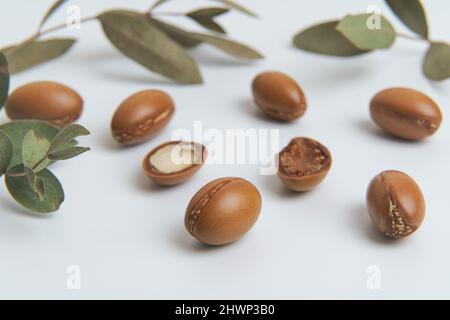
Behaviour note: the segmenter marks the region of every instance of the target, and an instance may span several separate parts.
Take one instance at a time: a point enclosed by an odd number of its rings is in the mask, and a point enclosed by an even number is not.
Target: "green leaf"
[[[335,29],[340,21],[331,21],[312,26],[305,29],[300,32],[293,38],[293,45],[302,50],[314,53],[326,55],[346,57],[359,55],[370,52],[370,51],[359,49],[355,46],[345,37]]]
[[[229,7],[246,14],[253,17],[257,17],[257,15],[249,9],[236,2],[233,0],[215,0],[224,4]]]
[[[0,131],[0,177],[5,173],[8,168],[12,158],[13,152],[13,148],[12,143],[8,136],[2,131]]]
[[[35,176],[43,180],[43,188],[45,191],[44,198],[40,198],[43,194],[39,195],[34,188],[30,186],[28,178],[26,176],[18,177],[10,176],[6,175],[5,180],[6,185],[10,193],[15,200],[24,207],[33,211],[41,213],[49,213],[57,211],[64,200],[64,193],[61,185],[57,178],[46,168]],[[42,186],[38,186],[41,190],[38,192],[42,193]]]
[[[5,104],[8,97],[9,87],[9,80],[10,82],[8,63],[5,56],[1,51],[0,54],[0,111],[4,104]]]
[[[61,6],[68,0],[58,0],[51,6],[42,19],[40,24],[39,29],[43,28],[42,27],[52,14],[58,10],[60,6]]]
[[[202,83],[202,79],[197,64],[184,49],[153,25],[148,22],[148,17],[142,14],[128,11],[120,11],[119,10],[103,12],[99,17],[106,35],[119,51],[148,69],[181,83],[190,84],[195,84]]]
[[[394,43],[396,36],[395,30],[391,23],[384,17],[378,14],[360,14],[356,15],[348,15],[341,20],[337,26],[336,29],[340,32],[359,49],[364,50],[385,49],[390,47]]]
[[[450,44],[441,42],[436,42],[431,44],[425,56],[423,64],[423,71],[426,77],[432,80],[441,81],[450,78]]]
[[[56,136],[60,129],[46,122],[31,120],[19,120],[0,125],[0,130],[4,132],[10,139],[12,143],[13,149],[13,155],[10,163],[10,167],[13,167],[23,163],[22,156],[22,147],[25,136],[30,130],[33,130],[37,136],[47,139],[48,141],[52,141],[55,136]]]
[[[33,67],[47,62],[59,57],[64,54],[73,46],[76,41],[75,39],[66,39],[60,38],[58,39],[54,39],[39,41],[28,42],[21,45],[10,47],[4,51],[8,61],[10,73],[15,74],[24,71]]]
[[[22,145],[22,158],[24,166],[30,169],[36,173],[43,170],[49,165],[50,161],[47,157],[50,145],[50,141],[44,137],[37,135],[34,130],[30,130],[25,136]]]
[[[155,18],[151,17],[150,16],[149,21],[151,23],[161,31],[165,33],[169,37],[180,45],[186,48],[192,48],[197,46],[203,42],[195,37],[191,33],[171,24],[165,22]]]
[[[54,161],[61,160],[67,160],[75,157],[90,150],[90,148],[86,147],[73,147],[71,148],[65,149],[60,151],[50,152],[48,156],[50,160]]]
[[[86,136],[90,134],[88,130],[82,126],[78,124],[72,124],[67,126],[60,131],[55,137],[52,141],[48,151],[50,153],[63,150],[66,148],[67,144],[74,140],[76,138],[82,136]]]
[[[199,24],[205,28],[216,32],[225,34],[226,33],[222,26],[221,26],[212,19],[215,17],[226,13],[230,10],[228,8],[213,7],[209,8],[204,8],[192,11],[186,14],[186,16],[192,19]]]
[[[411,30],[417,34],[428,39],[429,31],[425,9],[422,1],[418,0],[386,0],[386,2],[391,9],[398,18]]]

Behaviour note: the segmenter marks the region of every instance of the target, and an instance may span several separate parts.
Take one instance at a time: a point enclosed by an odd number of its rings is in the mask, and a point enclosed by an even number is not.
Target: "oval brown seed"
[[[207,151],[206,147],[198,143],[179,141],[170,141],[155,148],[147,154],[143,161],[143,169],[145,174],[153,181],[158,184],[165,185],[175,185],[184,182],[192,177],[202,166],[207,156]]]
[[[112,133],[114,138],[120,143],[127,145],[137,144],[148,140],[156,135],[162,128],[166,126],[172,117],[175,111],[174,103],[171,97],[163,91],[157,90],[146,90],[137,93],[131,96],[121,103],[114,115],[111,124]]]
[[[425,200],[419,187],[415,181],[409,176],[401,171],[385,171],[379,174],[371,181],[367,190],[367,208],[371,219],[377,229],[384,234],[393,238],[400,238],[408,236],[417,230],[420,226],[424,219],[425,213]]]
[[[272,71],[259,74],[253,81],[252,85],[253,97],[256,104],[261,110],[271,117],[283,121],[291,121],[300,117],[305,113],[307,106],[307,101],[303,92],[299,85],[289,76],[280,72],[276,72]]]
[[[279,166],[278,175],[281,181],[290,189],[294,191],[309,191],[321,183],[328,173],[331,167],[332,161],[332,156],[328,149],[317,141],[312,139],[299,137],[291,140],[290,143],[278,154]]]
[[[375,95],[370,103],[370,113],[374,122],[384,130],[389,133],[400,138],[411,140],[419,140],[434,134],[440,126],[442,119],[441,111],[437,104],[429,97],[423,93],[412,89],[404,88],[391,88],[382,91]]]
[[[224,245],[235,241],[239,239],[250,230],[258,219],[261,209],[261,197],[259,192],[255,186],[249,182],[241,178],[228,177],[215,180],[202,187],[194,196],[191,200],[187,208],[185,216],[185,225],[189,233],[201,242],[205,244],[214,245]]]
[[[32,119],[46,121],[55,125],[62,127],[75,122],[81,115],[83,107],[83,100],[79,94],[72,89],[62,84],[48,81],[39,81],[24,85],[16,89],[9,97],[5,109],[8,116],[11,120],[28,119]]]

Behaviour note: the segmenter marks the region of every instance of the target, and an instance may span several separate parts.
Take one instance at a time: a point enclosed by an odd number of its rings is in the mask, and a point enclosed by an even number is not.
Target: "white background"
[[[389,86],[405,86],[419,89],[433,97],[441,106],[444,114],[448,113],[449,83],[431,83],[423,77],[420,66],[427,44],[399,39],[391,49],[357,58],[341,59],[308,54],[292,48],[291,37],[300,29],[313,23],[365,11],[371,5],[378,5],[403,32],[408,32],[392,15],[382,1],[340,1],[257,0],[245,2],[262,17],[253,20],[237,12],[220,18],[230,35],[261,50],[267,59],[256,63],[240,63],[210,48],[203,47],[191,53],[199,60],[206,84],[202,86],[176,85],[149,72],[121,55],[107,42],[97,22],[83,25],[81,30],[61,32],[81,39],[75,48],[63,58],[13,77],[12,89],[34,80],[56,80],[75,88],[85,98],[85,108],[80,123],[92,130],[92,136],[81,140],[93,151],[74,160],[53,166],[66,191],[66,201],[58,213],[45,217],[31,214],[17,205],[2,185],[0,189],[0,298],[368,298],[450,298],[450,222],[448,180],[450,176],[449,124],[445,120],[436,135],[422,143],[404,143],[385,136],[369,121],[368,104],[374,93]],[[178,128],[192,129],[194,120],[202,120],[205,128],[233,128],[280,129],[280,145],[285,146],[293,136],[310,136],[330,147],[335,162],[328,177],[318,189],[306,194],[295,194],[287,191],[275,176],[261,176],[257,165],[207,165],[189,182],[173,188],[159,188],[142,175],[140,162],[151,148],[170,139],[171,132]],[[255,228],[241,241],[225,247],[209,248],[200,245],[184,231],[184,210],[195,191],[210,180],[224,176],[239,176],[254,182],[263,196],[263,210]],[[384,169],[398,169],[409,173],[421,186],[427,201],[427,216],[421,229],[410,238],[392,242],[374,232],[365,209],[365,190],[371,178]],[[167,129],[154,139],[138,147],[123,149],[113,141],[109,128],[110,119],[118,104],[131,93],[148,88],[165,89],[176,100],[177,114]],[[294,77],[304,89],[310,107],[303,119],[291,124],[282,124],[268,120],[251,103],[250,84],[256,74],[269,68],[283,71]],[[2,0],[0,14],[1,45],[11,44],[31,34],[51,1]],[[432,37],[449,41],[448,24],[449,0],[427,1]],[[114,6],[146,9],[150,1],[97,1],[71,1],[79,5],[86,16]],[[81,290],[71,291],[66,288],[66,269],[70,264],[81,267]],[[368,290],[366,269],[373,264],[381,269],[381,290]],[[163,11],[178,11],[199,6],[205,2],[173,0]],[[49,22],[49,26],[66,20],[63,9]],[[176,18],[181,23],[196,29],[193,24]],[[2,111],[0,122],[8,121]]]

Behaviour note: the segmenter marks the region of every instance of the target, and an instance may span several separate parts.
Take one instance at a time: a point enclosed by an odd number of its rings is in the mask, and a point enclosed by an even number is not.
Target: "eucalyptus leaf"
[[[12,143],[8,136],[2,131],[0,131],[0,177],[5,173],[8,168],[12,158],[13,152],[13,148]]]
[[[59,57],[64,54],[73,46],[76,41],[75,39],[63,38],[57,38],[48,40],[28,42],[23,44],[11,47],[5,50],[4,53],[7,58],[10,72],[11,74],[15,74],[24,71],[33,67],[47,62]]]
[[[51,142],[48,152],[50,153],[63,150],[67,145],[67,144],[71,142],[76,138],[82,136],[86,136],[90,134],[88,130],[82,126],[78,124],[71,124],[60,130],[59,132]]]
[[[411,30],[417,34],[425,38],[428,38],[429,32],[427,18],[424,6],[421,0],[386,0],[387,4],[398,18]]]
[[[192,48],[197,46],[203,42],[198,39],[189,32],[182,29],[176,26],[155,18],[149,17],[149,22],[156,26],[159,30],[163,32],[174,41],[183,47],[188,48]]]
[[[5,56],[1,51],[0,53],[0,111],[4,104],[5,104],[8,97],[9,87],[9,81],[10,81],[8,64],[7,60]]]
[[[31,169],[34,173],[38,173],[44,169],[49,165],[50,161],[47,157],[50,145],[50,141],[44,137],[37,135],[34,130],[30,130],[25,136],[22,145],[22,157],[23,163],[25,167]]]
[[[226,32],[222,26],[221,26],[212,19],[215,17],[226,13],[230,10],[228,8],[212,7],[210,8],[204,8],[192,11],[186,14],[186,16],[192,19],[203,27],[212,31],[225,34]]]
[[[36,175],[39,180],[39,178],[43,180],[43,189],[45,190],[45,194],[42,200],[34,188],[31,187],[26,176],[18,177],[5,175],[5,183],[10,193],[15,200],[24,207],[33,211],[41,213],[49,213],[57,211],[64,200],[64,193],[61,185],[57,178],[47,169],[45,169]]]
[[[345,37],[335,29],[340,21],[336,21],[332,21],[318,24],[307,28],[299,32],[293,39],[293,44],[298,48],[302,50],[319,54],[344,57],[360,55],[370,51],[359,49],[355,46]]]
[[[432,80],[438,81],[447,80],[450,76],[450,45],[447,43],[440,42],[436,42],[431,44],[425,56],[423,64],[423,71],[426,77]]]
[[[58,151],[51,152],[48,156],[50,160],[54,161],[61,160],[67,160],[75,157],[90,150],[90,148],[86,147],[73,147],[71,148],[65,149]]]
[[[53,13],[57,11],[67,0],[58,0],[51,6],[42,19],[42,20],[39,27],[41,29],[42,27],[45,23],[50,17]]]
[[[253,17],[257,17],[257,15],[249,9],[238,3],[233,0],[215,0],[224,4],[229,7],[246,14]]]
[[[385,49],[390,47],[394,43],[396,36],[395,30],[391,23],[383,16],[378,14],[360,14],[356,15],[348,15],[341,20],[337,26],[336,29],[340,32],[359,49],[364,50]]]
[[[169,37],[152,24],[148,22],[148,16],[139,13],[128,11],[115,10],[102,13],[99,17],[106,35],[116,48],[125,55],[134,60],[148,69],[181,83],[190,84],[195,84],[202,83],[202,78],[196,62],[185,50]]]

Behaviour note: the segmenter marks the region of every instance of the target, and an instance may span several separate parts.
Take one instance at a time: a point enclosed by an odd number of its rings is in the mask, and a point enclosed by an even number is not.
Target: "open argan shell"
[[[279,164],[278,169],[278,175],[280,179],[290,190],[303,192],[311,190],[321,183],[328,173],[331,167],[332,159],[330,151],[318,141],[308,138],[297,137],[291,140],[289,144],[284,148],[281,151],[278,155]]]
[[[142,164],[144,172],[152,181],[158,184],[167,186],[179,184],[184,182],[191,178],[201,167],[206,159],[207,155],[207,150],[205,146],[199,143],[182,141],[170,141],[158,146],[149,152],[145,157]]]

